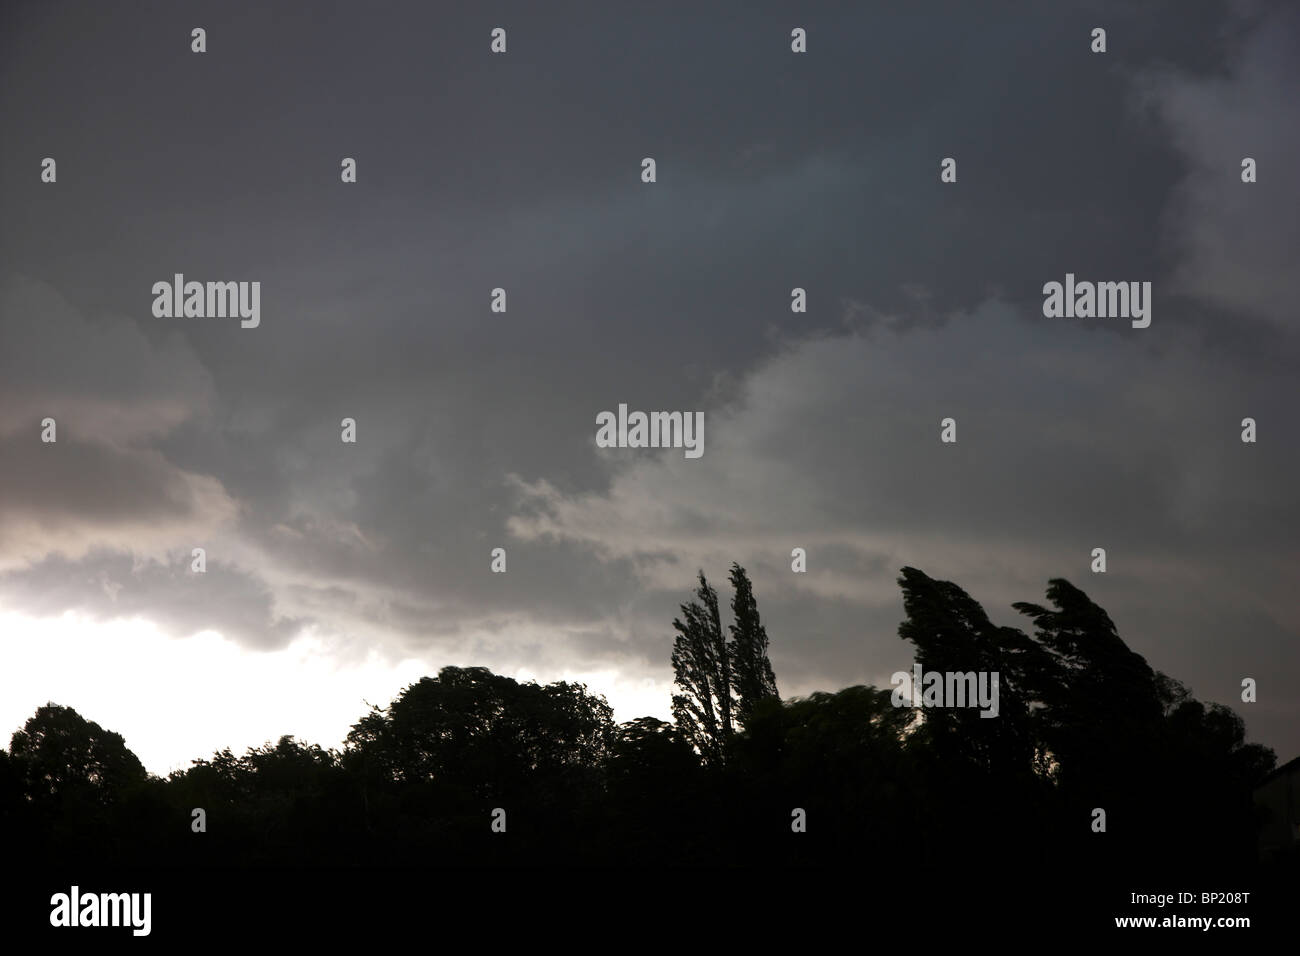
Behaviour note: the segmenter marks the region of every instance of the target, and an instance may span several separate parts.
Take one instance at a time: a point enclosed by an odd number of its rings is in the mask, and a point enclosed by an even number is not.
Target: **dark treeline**
[[[677,683],[672,724],[648,716],[616,725],[608,702],[574,683],[523,684],[480,668],[449,667],[406,688],[389,706],[361,715],[339,751],[285,738],[237,757],[227,749],[163,779],[149,775],[122,739],[64,706],[42,706],[0,755],[0,821],[10,859],[126,865],[391,864],[856,864],[888,879],[924,879],[927,873],[961,871],[973,880],[1011,861],[1027,873],[1132,865],[1248,866],[1254,859],[1258,822],[1251,789],[1275,764],[1273,751],[1244,741],[1243,721],[1227,707],[1201,702],[1126,646],[1105,611],[1065,580],[1051,580],[1044,605],[1017,603],[1032,632],[994,625],[963,589],[906,567],[899,578],[906,617],[899,629],[923,671],[998,672],[1000,713],[992,720],[973,708],[915,710],[893,704],[893,690],[861,686],[782,701],[768,657],[768,641],[745,570],[732,565],[731,622],[724,629],[716,593],[703,576],[677,621],[672,657]],[[206,833],[191,829],[195,807],[206,813]],[[505,810],[505,833],[493,832],[493,811]],[[1106,833],[1093,830],[1095,808],[1105,810]]]

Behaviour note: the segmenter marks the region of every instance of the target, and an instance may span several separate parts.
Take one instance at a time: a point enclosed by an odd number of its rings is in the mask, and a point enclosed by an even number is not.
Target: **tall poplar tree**
[[[696,748],[707,764],[724,760],[727,744],[738,724],[747,724],[759,699],[779,696],[767,652],[768,638],[760,619],[750,581],[744,569],[734,562],[729,575],[735,591],[731,607],[734,615],[729,642],[721,626],[717,594],[700,571],[694,600],[681,606],[682,616],[672,622],[678,633],[674,643],[672,661],[678,693],[672,698],[674,718],[684,737]]]
[[[734,592],[732,607],[734,621],[729,627],[732,637],[728,650],[734,687],[737,696],[736,715],[742,725],[748,724],[758,701],[769,696],[779,700],[775,677],[768,656],[768,637],[759,615],[751,583],[743,567],[734,562],[729,573]]]
[[[675,683],[683,692],[672,696],[673,717],[686,739],[697,749],[706,763],[719,763],[723,758],[726,743],[732,732],[731,666],[721,626],[716,593],[700,570],[695,600],[681,606],[682,618],[674,619],[673,626],[678,632],[672,654]]]

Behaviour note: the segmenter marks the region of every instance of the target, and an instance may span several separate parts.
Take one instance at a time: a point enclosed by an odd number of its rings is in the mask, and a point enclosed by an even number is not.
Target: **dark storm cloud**
[[[1158,666],[1231,700],[1222,674],[1282,654],[1283,672],[1300,679],[1283,610],[1296,518],[1287,384],[1297,353],[1287,253],[1295,234],[1295,127],[1283,93],[1295,83],[1295,15],[1272,5],[1047,3],[997,15],[974,4],[916,3],[888,9],[857,4],[448,9],[435,5],[347,5],[16,7],[0,37],[0,120],[11,147],[0,158],[0,252],[20,287],[57,289],[31,308],[7,295],[0,323],[5,461],[14,463],[2,514],[36,512],[68,540],[120,553],[84,559],[85,571],[48,559],[60,538],[4,538],[4,567],[36,562],[7,583],[26,607],[117,614],[96,573],[111,571],[125,605],[182,632],[209,626],[263,648],[307,624],[409,653],[480,655],[474,662],[666,674],[671,619],[700,565],[719,583],[731,559],[751,567],[787,691],[887,676],[901,655],[896,568],[908,562],[967,586],[1001,623],[1019,624],[1009,602],[1040,599],[1047,577],[1064,574],[1143,628],[1128,638]],[[705,457],[698,462],[594,449],[595,414],[618,406],[706,411]],[[1042,319],[1041,284],[1065,276],[1154,282],[1153,326]],[[261,280],[263,322],[152,318],[150,286],[178,271],[195,280]],[[122,571],[147,540],[153,558],[205,543],[221,576],[176,589],[163,572]],[[1244,658],[1196,657],[1180,641],[1230,620],[1229,607],[1255,616]],[[61,480],[35,437],[44,408],[60,410]],[[1080,582],[1088,548],[1111,547],[1116,573]],[[1251,729],[1294,750],[1280,709]],[[814,555],[807,578],[794,583],[787,555],[798,544]],[[1261,444],[1242,447],[1235,434],[1248,413],[1261,421]],[[959,445],[939,446],[937,421],[958,417]],[[1260,183],[1239,183],[1240,156],[1260,158]],[[509,29],[508,56],[487,53],[488,30]],[[37,182],[41,157],[59,159],[58,186]],[[1090,54],[1088,31],[1107,26],[1111,52]],[[793,25],[808,28],[810,54],[789,54]],[[341,157],[358,159],[359,183],[338,183]],[[1176,596],[1187,586],[1213,605],[1193,613]],[[208,54],[189,53],[189,29],[208,29]],[[958,185],[939,183],[939,160],[958,159]],[[508,574],[487,573],[495,546],[508,548]],[[790,313],[791,287],[808,289],[809,313]],[[639,183],[641,157],[657,158],[658,183]],[[342,417],[357,419],[358,445],[338,441]],[[509,312],[489,312],[489,291],[507,288]],[[1139,618],[1152,603],[1173,608],[1165,618]]]
[[[0,473],[0,570],[51,554],[78,558],[94,547],[127,547],[157,555],[177,535],[193,537],[232,518],[238,508],[213,475],[182,469],[151,444],[179,423],[204,412],[212,398],[209,378],[182,339],[173,335],[152,346],[132,321],[120,315],[83,316],[49,286],[20,275],[0,276]],[[52,422],[54,442],[42,442],[46,421]]]
[[[176,471],[155,451],[124,451],[105,444],[78,441],[66,435],[42,455],[31,453],[32,436],[10,436],[0,441],[0,452],[7,466],[0,478],[0,497],[5,503],[0,515],[14,519],[23,517],[48,526],[56,526],[60,520],[127,524],[180,519],[200,513],[204,483],[212,497],[220,499],[220,490],[209,480]]]
[[[47,284],[19,274],[0,274],[0,345],[0,434],[33,435],[41,417],[68,417],[84,437],[120,443],[157,437],[206,407],[212,397],[209,377],[183,338],[174,331],[152,343],[128,314],[83,313]]]
[[[1179,256],[1170,284],[1188,296],[1211,303],[1239,319],[1251,319],[1296,331],[1295,258],[1300,245],[1300,186],[1291,173],[1300,163],[1300,124],[1287,120],[1300,80],[1300,9],[1290,5],[1270,14],[1260,27],[1233,44],[1228,75],[1198,76],[1167,66],[1145,70],[1135,84],[1136,102],[1166,130],[1185,162],[1185,173],[1172,192],[1162,219],[1167,243]],[[1244,157],[1257,161],[1260,188],[1243,189],[1239,174]]]

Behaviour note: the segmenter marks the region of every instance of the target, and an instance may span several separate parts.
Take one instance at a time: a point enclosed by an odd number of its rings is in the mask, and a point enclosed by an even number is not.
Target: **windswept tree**
[[[729,627],[732,638],[728,650],[733,684],[737,699],[735,713],[741,726],[748,726],[759,701],[768,698],[780,699],[774,674],[768,656],[768,638],[760,618],[750,581],[744,568],[734,562],[729,573],[734,592],[732,607],[734,621]]]
[[[681,606],[682,617],[674,620],[673,625],[678,632],[671,658],[677,687],[683,692],[672,696],[672,710],[674,719],[686,740],[697,749],[705,763],[712,764],[722,761],[726,743],[733,731],[731,678],[727,647],[721,626],[716,593],[700,570],[695,600]]]
[[[1061,789],[1080,807],[1106,806],[1114,819],[1172,860],[1220,865],[1250,861],[1254,852],[1252,789],[1276,762],[1271,749],[1246,742],[1243,720],[1226,706],[1198,702],[1182,684],[1152,668],[1142,656],[1127,646],[1107,612],[1066,580],[1051,579],[1046,594],[1050,607],[1022,601],[1012,606],[1035,622],[1035,638],[1052,660],[1051,680],[1038,689],[1042,708],[1035,714],[1038,732],[1058,764]]]
[[[996,693],[997,720],[982,717],[983,710],[968,699],[963,707],[934,707],[926,710],[921,732],[943,759],[969,760],[983,768],[1009,775],[1032,772],[1037,748],[1030,714],[1036,691],[1047,679],[1045,672],[1052,664],[1047,654],[1021,630],[993,625],[980,604],[954,583],[933,579],[915,568],[904,567],[899,578],[907,619],[899,625],[899,636],[916,646],[916,661],[924,673],[936,672],[954,676],[953,689],[961,689],[962,675],[986,681],[990,698]],[[997,674],[996,690],[991,682]]]
[[[729,576],[735,592],[731,606],[735,620],[727,627],[732,639],[728,641],[721,625],[717,594],[700,571],[694,601],[681,605],[682,615],[672,623],[677,632],[671,659],[679,692],[672,698],[674,719],[683,735],[709,764],[721,762],[738,724],[744,726],[752,719],[759,702],[770,698],[779,701],[775,677],[767,654],[768,638],[760,619],[751,584],[743,567],[733,563]]]
[[[1145,659],[1126,645],[1106,611],[1091,601],[1085,593],[1063,579],[1051,579],[1046,594],[1050,607],[1021,601],[1012,606],[1035,623],[1034,638],[1051,658],[1048,677],[1035,691],[1043,706],[1036,715],[1039,731],[1067,778],[1129,780],[1149,763],[1150,745],[1162,715],[1161,681]]]

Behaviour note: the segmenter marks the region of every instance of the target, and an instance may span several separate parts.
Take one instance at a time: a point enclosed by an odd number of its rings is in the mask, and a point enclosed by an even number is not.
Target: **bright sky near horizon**
[[[7,748],[10,736],[47,701],[71,707],[87,719],[121,735],[150,772],[163,776],[228,746],[237,755],[287,734],[309,743],[338,748],[352,725],[367,712],[368,704],[386,706],[405,687],[425,676],[435,676],[439,667],[412,658],[393,663],[372,652],[363,661],[340,665],[321,651],[320,641],[307,632],[279,651],[250,652],[210,630],[185,638],[169,638],[144,619],[91,622],[72,612],[41,620],[8,612],[0,614],[0,709],[0,744]],[[590,693],[606,695],[620,721],[646,715],[668,717],[668,689],[647,680],[622,680],[613,672],[556,676],[587,684]],[[508,675],[521,682],[538,678],[523,668]]]

